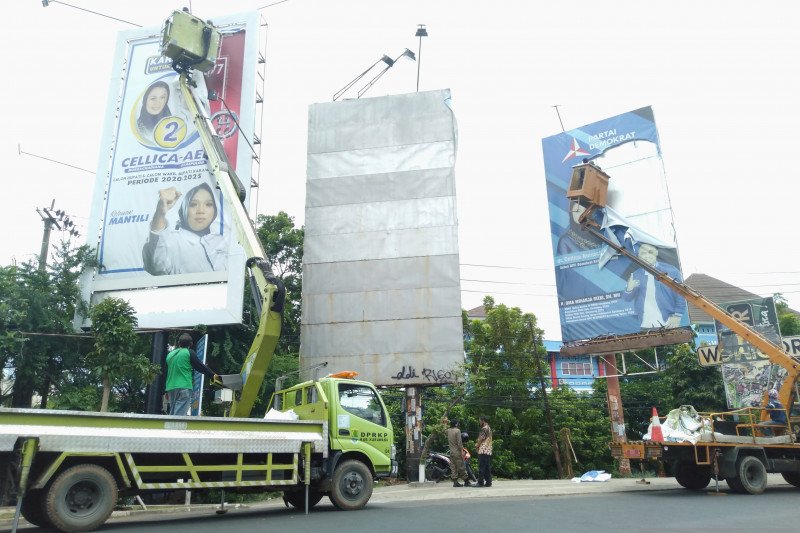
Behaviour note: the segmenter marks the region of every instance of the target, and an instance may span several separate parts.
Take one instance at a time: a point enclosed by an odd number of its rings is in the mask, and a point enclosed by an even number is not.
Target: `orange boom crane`
[[[742,487],[741,492],[759,493],[766,484],[766,472],[780,472],[791,483],[800,488],[800,445],[795,443],[800,434],[800,416],[789,416],[783,440],[788,440],[788,449],[781,443],[774,443],[760,442],[768,439],[757,435],[759,430],[751,424],[738,424],[732,437],[743,441],[725,443],[712,440],[710,444],[697,443],[705,453],[691,454],[681,452],[681,443],[612,443],[612,454],[631,458],[662,457],[678,464],[675,468],[679,483],[688,488],[703,488],[710,482],[711,460],[716,458],[718,451],[722,459],[722,475],[736,488]],[[792,407],[798,399],[798,378],[800,374],[800,364],[778,346],[744,323],[738,320],[701,294],[659,270],[604,234],[597,220],[597,215],[605,207],[610,176],[591,161],[574,166],[567,194],[571,201],[579,203],[585,210],[579,218],[583,230],[589,233],[617,252],[648,272],[657,280],[718,321],[762,352],[770,361],[784,369],[787,375],[779,391],[779,399],[792,415]],[[709,419],[723,421],[725,413],[715,413]],[[747,484],[754,476],[759,482]],[[748,444],[747,449],[736,444]],[[757,460],[743,460],[755,456]],[[717,433],[712,430],[711,439]]]

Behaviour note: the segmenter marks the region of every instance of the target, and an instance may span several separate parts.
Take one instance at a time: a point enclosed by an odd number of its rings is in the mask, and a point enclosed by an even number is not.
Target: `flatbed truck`
[[[607,189],[610,176],[589,160],[573,167],[567,197],[584,208],[580,218],[582,229],[651,274],[654,278],[721,323],[755,347],[773,363],[779,366],[787,373],[778,392],[779,400],[786,409],[787,421],[786,425],[771,425],[769,437],[759,422],[770,417],[764,408],[748,408],[725,412],[700,414],[710,425],[697,442],[665,442],[643,441],[610,443],[612,456],[618,459],[657,460],[669,464],[679,484],[689,490],[699,490],[707,487],[713,477],[720,481],[724,479],[733,491],[750,494],[760,494],[767,486],[767,473],[780,473],[785,480],[800,489],[800,412],[798,382],[800,363],[760,333],[734,317],[692,288],[662,272],[607,236],[602,230],[599,220],[602,208],[606,205]]]
[[[279,339],[285,292],[282,283],[270,273],[263,248],[242,203],[244,191],[226,157],[220,141],[193,89],[196,69],[210,70],[214,66],[221,36],[213,25],[182,11],[175,11],[165,24],[161,52],[169,58],[179,75],[181,91],[204,145],[209,169],[215,178],[235,227],[237,237],[249,259],[246,263],[252,293],[260,316],[257,333],[238,375],[228,376],[230,383],[238,383],[226,418],[60,411],[36,409],[0,409],[0,491],[15,494],[17,506],[13,529],[17,527],[20,514],[33,524],[69,532],[88,531],[106,522],[120,496],[171,490],[282,491],[287,504],[307,510],[327,495],[336,507],[345,511],[363,508],[371,497],[374,479],[398,475],[392,424],[382,399],[372,384],[354,379],[354,372],[337,373],[274,392],[270,405],[273,413],[293,412],[297,420],[248,419]]]

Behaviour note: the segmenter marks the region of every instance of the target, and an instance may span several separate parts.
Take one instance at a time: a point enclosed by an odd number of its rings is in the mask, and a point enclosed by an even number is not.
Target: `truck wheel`
[[[745,492],[752,494],[760,494],[764,492],[767,484],[767,473],[764,464],[757,458],[753,456],[745,456],[740,460],[738,468],[739,479]]]
[[[305,510],[305,490],[302,489],[298,491],[284,491],[283,498],[286,503],[297,509]],[[323,494],[315,489],[309,488],[309,510],[321,501]]]
[[[674,474],[677,482],[683,487],[689,490],[701,490],[707,487],[711,480],[711,476],[707,469],[702,468],[688,461],[678,461],[674,467]]]
[[[333,476],[330,497],[333,504],[340,510],[357,510],[363,508],[370,498],[373,490],[373,479],[369,468],[359,460],[347,460],[337,466]]]
[[[784,472],[781,474],[785,481],[794,486],[800,488],[800,473],[794,472]]]
[[[42,490],[32,490],[27,492],[24,496],[21,507],[21,514],[29,523],[43,528],[47,528],[51,526],[44,508],[44,502],[45,492]]]
[[[54,527],[64,532],[79,532],[92,530],[104,523],[110,515],[117,501],[118,491],[115,479],[106,469],[94,464],[75,465],[64,471],[55,479],[47,490],[45,505],[47,516]]]
[[[738,477],[732,477],[725,480],[732,491],[738,493],[743,494],[747,492]]]

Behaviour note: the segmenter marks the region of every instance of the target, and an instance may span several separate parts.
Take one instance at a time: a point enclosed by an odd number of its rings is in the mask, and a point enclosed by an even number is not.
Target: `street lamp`
[[[415,56],[413,52],[406,48],[402,54],[395,59],[393,59],[386,55],[384,55],[333,95],[332,101],[337,101],[346,92],[371,71],[374,67],[383,62],[387,66],[380,72],[365,86],[359,90],[357,97],[360,98],[364,93],[370,87],[390,68],[394,65],[397,60],[403,57],[406,57],[412,60],[415,60]]]
[[[348,90],[356,83],[361,79],[370,71],[377,65],[383,61],[390,66],[395,62],[386,55],[384,55],[365,70],[333,95],[333,101],[337,100]]]
[[[415,54],[410,50],[407,47],[398,57],[393,60],[384,56],[383,60],[387,66],[380,72],[366,85],[358,91],[357,98],[359,98],[384,74],[401,58],[405,57],[413,61],[416,60]]]
[[[419,83],[421,60],[421,53],[422,37],[427,37],[428,35],[425,24],[418,24],[418,28],[415,35],[417,37],[419,37],[419,45],[417,57],[418,69],[417,76],[417,80],[416,91],[419,92]]]

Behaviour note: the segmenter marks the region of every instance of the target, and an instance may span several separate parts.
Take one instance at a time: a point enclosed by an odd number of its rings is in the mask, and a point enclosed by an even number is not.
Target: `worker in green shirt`
[[[191,407],[193,384],[193,369],[216,381],[220,380],[218,375],[198,359],[195,351],[191,349],[192,343],[191,334],[185,333],[178,338],[178,347],[170,352],[166,358],[167,369],[166,392],[169,404],[169,414],[187,416]]]

